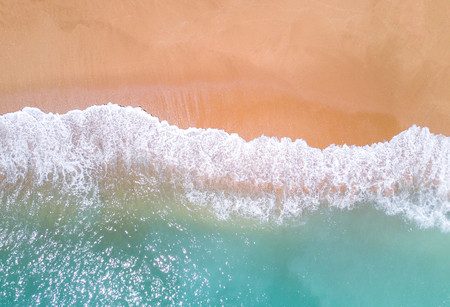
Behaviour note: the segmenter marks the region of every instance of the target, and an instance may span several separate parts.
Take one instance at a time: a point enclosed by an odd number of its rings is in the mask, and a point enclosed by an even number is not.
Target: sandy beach
[[[110,102],[125,106],[140,106],[149,113],[180,127],[218,128],[250,140],[263,134],[277,137],[304,138],[311,146],[323,148],[333,143],[363,145],[390,139],[413,124],[429,127],[432,132],[450,135],[450,35],[450,3],[446,1],[358,1],[336,0],[295,2],[289,1],[197,1],[193,2],[104,0],[71,2],[65,1],[8,1],[0,9],[0,114],[17,111],[27,106],[37,107],[46,112],[60,113]]]

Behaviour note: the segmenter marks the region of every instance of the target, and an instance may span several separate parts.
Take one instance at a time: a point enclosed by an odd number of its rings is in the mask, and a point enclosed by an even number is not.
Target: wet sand
[[[47,112],[63,113],[73,109],[83,109],[91,105],[111,102],[123,105],[140,106],[148,112],[182,128],[193,126],[217,128],[236,133],[249,140],[264,134],[278,137],[303,138],[312,146],[323,148],[332,143],[364,145],[389,139],[414,124],[429,127],[432,132],[450,135],[450,3],[446,1],[301,1],[200,1],[181,3],[177,1],[74,1],[39,1],[6,1],[0,10],[0,113],[17,111],[26,106],[35,106]]]

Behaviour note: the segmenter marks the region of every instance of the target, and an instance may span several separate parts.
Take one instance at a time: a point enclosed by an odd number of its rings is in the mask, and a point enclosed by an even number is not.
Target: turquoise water
[[[2,208],[0,270],[0,304],[6,306],[56,306],[75,305],[122,306],[126,305],[169,306],[173,305],[283,306],[448,306],[450,283],[449,235],[435,229],[422,230],[398,217],[392,217],[373,209],[368,205],[351,211],[331,210],[320,210],[298,221],[292,221],[282,225],[241,220],[236,218],[220,221],[208,214],[189,210],[169,197],[164,201],[159,199],[143,202],[129,195],[107,200],[97,196],[90,197],[82,203],[75,198],[60,195],[49,200],[50,195],[29,195],[28,199],[15,208]]]
[[[387,143],[363,147],[331,147],[322,151],[308,147],[303,141],[277,140],[264,137],[248,143],[236,136],[215,130],[182,130],[158,121],[141,110],[108,105],[62,115],[45,114],[34,108],[0,117],[0,306],[7,306],[304,306],[447,306],[450,294],[449,177],[449,138],[430,134],[426,128],[413,127]]]

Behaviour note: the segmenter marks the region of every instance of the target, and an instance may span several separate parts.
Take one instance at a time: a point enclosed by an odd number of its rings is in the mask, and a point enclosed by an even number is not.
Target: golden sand
[[[55,0],[30,1],[6,0],[0,8],[0,113],[16,111],[26,106],[35,106],[47,112],[63,113],[73,109],[83,109],[91,105],[111,102],[123,105],[140,106],[148,112],[183,128],[192,126],[217,128],[237,133],[248,140],[262,135],[305,139],[310,145],[323,148],[332,143],[362,145],[389,139],[413,124],[429,127],[432,132],[450,135],[450,2],[446,0],[428,1],[368,1],[364,0],[288,1],[185,1],[101,0],[79,1]]]

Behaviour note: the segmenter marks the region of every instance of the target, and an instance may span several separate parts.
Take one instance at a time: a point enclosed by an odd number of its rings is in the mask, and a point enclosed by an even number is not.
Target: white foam
[[[428,129],[414,126],[394,137],[391,141],[362,147],[333,145],[323,150],[310,147],[302,140],[279,139],[262,136],[250,142],[245,141],[237,135],[213,129],[180,129],[150,115],[140,109],[110,105],[91,107],[84,111],[72,111],[64,115],[46,114],[35,108],[26,108],[22,111],[0,116],[0,188],[5,189],[31,182],[35,186],[50,183],[62,189],[81,190],[92,189],[107,177],[134,176],[138,185],[156,185],[162,182],[181,189],[185,199],[199,206],[209,206],[219,217],[226,218],[231,214],[282,221],[286,217],[297,216],[322,206],[349,209],[369,201],[388,214],[400,214],[424,227],[436,226],[450,232],[449,214],[450,210],[450,138],[430,133]]]

